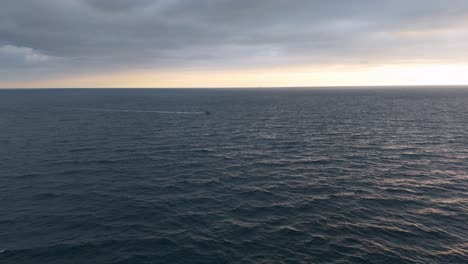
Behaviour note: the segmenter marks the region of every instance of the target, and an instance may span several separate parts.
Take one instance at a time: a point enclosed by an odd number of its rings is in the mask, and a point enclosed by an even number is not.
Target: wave
[[[167,114],[181,114],[194,115],[205,114],[205,112],[199,111],[170,111],[150,110],[141,110],[121,109],[117,109],[97,108],[65,108],[68,110],[86,111],[95,112],[113,112],[134,113],[146,113]]]

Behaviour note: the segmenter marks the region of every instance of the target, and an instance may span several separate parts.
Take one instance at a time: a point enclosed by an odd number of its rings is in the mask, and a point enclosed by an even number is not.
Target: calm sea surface
[[[398,89],[394,90],[208,90],[96,90],[0,90],[0,263],[251,263],[468,263],[468,89],[441,88],[425,90]]]

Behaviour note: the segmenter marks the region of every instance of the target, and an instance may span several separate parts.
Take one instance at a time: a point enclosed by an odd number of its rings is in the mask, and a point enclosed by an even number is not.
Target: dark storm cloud
[[[411,1],[393,0],[362,0],[352,1],[342,0],[316,1],[312,0],[292,1],[268,0],[245,1],[239,0],[112,0],[8,0],[1,3],[0,14],[0,74],[22,75],[31,69],[46,69],[63,74],[78,71],[95,71],[152,67],[230,67],[285,65],[306,63],[331,64],[361,63],[388,60],[457,60],[467,54],[465,29],[468,16],[468,0],[415,0]]]

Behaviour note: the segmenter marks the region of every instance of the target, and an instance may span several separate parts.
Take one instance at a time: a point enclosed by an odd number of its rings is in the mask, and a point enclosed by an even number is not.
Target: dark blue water
[[[0,95],[0,263],[322,263],[468,263],[468,90],[442,88],[425,90],[73,90],[2,90]]]

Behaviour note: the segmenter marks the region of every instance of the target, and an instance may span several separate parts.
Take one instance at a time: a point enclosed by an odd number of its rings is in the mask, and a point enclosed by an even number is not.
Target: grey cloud
[[[354,1],[340,0],[296,0],[292,1],[272,0],[171,0],[110,0],[7,0],[0,5],[0,46],[13,46],[31,50],[43,56],[61,58],[62,68],[57,74],[81,71],[113,70],[152,67],[233,67],[283,65],[306,63],[331,64],[388,61],[400,59],[409,61],[427,59],[438,61],[449,60],[460,60],[463,54],[468,56],[468,51],[464,44],[468,39],[463,29],[468,13],[468,2],[464,0],[415,0],[411,1],[395,0],[358,0]],[[447,35],[443,32],[431,34],[416,34],[420,32],[446,28],[459,30],[458,34]],[[0,65],[2,72],[18,73],[9,61]],[[52,63],[46,60],[41,62],[43,68]],[[402,32],[417,32],[413,36]],[[58,71],[52,65],[51,71]]]
[[[130,1],[126,0],[111,0],[113,1],[105,0],[84,0],[87,4],[93,7],[103,11],[116,12],[127,11],[134,8],[146,6],[151,4],[155,1],[149,0],[134,0]]]
[[[18,47],[10,45],[0,46],[0,60],[9,65],[32,65],[40,63],[44,63],[53,59],[52,57],[42,54],[30,48],[22,47]]]

